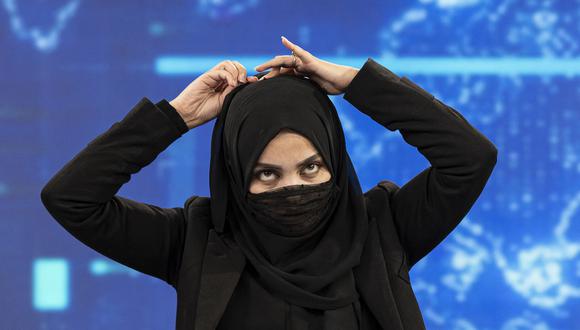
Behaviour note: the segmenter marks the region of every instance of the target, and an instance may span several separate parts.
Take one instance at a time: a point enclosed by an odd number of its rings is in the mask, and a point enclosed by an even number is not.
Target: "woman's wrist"
[[[354,67],[349,67],[344,70],[341,80],[341,88],[343,93],[344,93],[352,81],[359,71],[360,70]]]
[[[186,124],[189,129],[190,129],[194,128],[203,124],[198,118],[194,116],[189,112],[185,111],[186,108],[176,99],[172,99],[169,103],[176,111],[181,117]]]

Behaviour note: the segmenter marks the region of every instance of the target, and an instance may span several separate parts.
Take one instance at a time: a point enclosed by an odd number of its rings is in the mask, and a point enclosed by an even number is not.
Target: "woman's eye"
[[[265,181],[270,181],[273,176],[274,178],[274,174],[272,171],[266,170],[262,170],[264,171],[259,171],[256,173],[256,177],[260,180]]]
[[[255,178],[263,182],[271,182],[275,180],[278,176],[273,170],[259,170],[254,173]],[[316,174],[319,172],[320,168],[325,166],[319,162],[314,162],[302,168],[303,174],[311,176]]]
[[[307,174],[311,174],[316,173],[319,169],[321,165],[320,163],[314,162],[316,163],[312,163],[305,167],[305,171]]]

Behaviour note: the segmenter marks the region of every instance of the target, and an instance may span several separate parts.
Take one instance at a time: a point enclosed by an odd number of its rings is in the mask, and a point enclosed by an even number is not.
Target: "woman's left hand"
[[[348,66],[336,64],[319,59],[297,45],[282,37],[282,42],[289,50],[294,52],[295,56],[289,55],[280,55],[255,67],[255,71],[262,71],[268,68],[273,68],[270,72],[260,79],[267,79],[282,74],[301,75],[306,76],[314,81],[324,89],[329,94],[334,95],[343,93],[354,77],[358,73],[358,69]]]

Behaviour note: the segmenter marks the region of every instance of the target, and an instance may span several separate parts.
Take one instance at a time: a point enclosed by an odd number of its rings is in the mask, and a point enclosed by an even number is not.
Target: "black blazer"
[[[164,208],[116,195],[121,186],[130,180],[131,175],[148,165],[165,149],[188,130],[183,120],[165,99],[155,104],[144,96],[125,117],[93,140],[48,181],[40,195],[43,204],[54,219],[76,238],[94,250],[124,265],[167,282],[177,293],[176,329],[214,329],[218,323],[246,263],[245,257],[228,236],[219,234],[212,228],[209,197],[193,195],[185,201],[183,207]],[[409,270],[435,247],[458,225],[480,195],[496,163],[497,153],[495,146],[460,114],[405,77],[401,78],[369,57],[345,92],[343,98],[390,131],[399,130],[406,142],[414,146],[432,164],[401,187],[390,181],[383,180],[365,194],[371,219],[369,234],[359,266],[354,269],[359,292],[381,327],[391,329],[424,329],[425,325],[411,285]]]

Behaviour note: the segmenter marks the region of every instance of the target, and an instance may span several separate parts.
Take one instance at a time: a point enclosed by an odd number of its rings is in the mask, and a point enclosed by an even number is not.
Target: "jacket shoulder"
[[[387,180],[382,180],[376,185],[379,187],[385,190],[390,194],[392,194],[396,192],[400,187],[398,185],[391,181]]]
[[[400,187],[395,183],[389,180],[382,180],[366,192],[364,194],[368,199],[369,195],[371,195],[378,191],[379,192],[384,193],[385,190],[386,192],[389,197],[397,191]]]
[[[184,203],[184,210],[187,217],[188,222],[202,222],[208,226],[209,226],[211,222],[211,218],[210,197],[193,195],[187,199]]]
[[[205,196],[204,196],[193,195],[186,200],[184,204],[185,208],[201,208],[199,209],[208,208],[210,205],[210,198]]]

